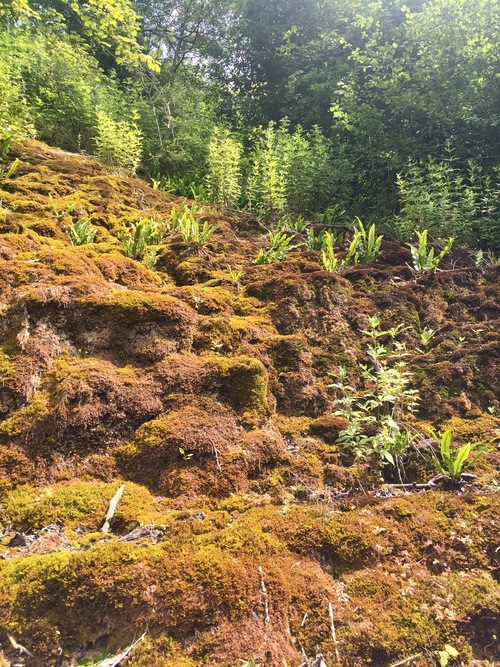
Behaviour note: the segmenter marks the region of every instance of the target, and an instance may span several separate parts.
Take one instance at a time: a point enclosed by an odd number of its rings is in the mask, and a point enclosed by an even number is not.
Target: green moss
[[[110,500],[120,484],[106,484],[99,482],[79,482],[60,483],[37,489],[27,486],[21,486],[8,493],[3,501],[5,515],[8,520],[25,529],[39,529],[58,519],[68,528],[83,527],[89,530],[98,530],[101,526]],[[114,522],[123,525],[153,523],[160,524],[164,523],[165,514],[160,511],[167,508],[159,502],[154,503],[151,494],[144,488],[127,481],[125,490],[115,512]]]
[[[148,637],[135,649],[133,658],[135,667],[202,667],[203,661],[199,661],[194,658],[183,655],[183,648],[181,643],[176,641],[172,638],[164,635],[153,637]]]
[[[35,426],[49,414],[51,401],[49,393],[45,390],[36,393],[30,400],[26,406],[15,412],[12,416],[5,420],[0,425],[0,434],[6,435],[11,437],[27,435]]]
[[[480,417],[472,419],[462,419],[456,416],[453,417],[441,425],[441,430],[452,430],[453,438],[460,442],[484,442],[489,440],[494,437],[498,433],[498,429],[500,425],[500,419],[492,415],[484,414]]]
[[[275,334],[275,330],[267,317],[263,316],[249,316],[243,317],[231,316],[229,317],[212,317],[204,319],[201,323],[196,346],[203,350],[210,349],[219,353],[235,353],[244,341],[262,341]]]

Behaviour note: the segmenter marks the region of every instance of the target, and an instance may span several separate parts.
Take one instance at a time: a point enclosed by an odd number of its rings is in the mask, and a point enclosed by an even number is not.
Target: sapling
[[[411,434],[405,426],[405,417],[415,411],[419,401],[419,391],[410,387],[412,375],[408,370],[404,358],[407,354],[405,344],[395,340],[404,327],[400,325],[384,330],[380,329],[380,319],[375,315],[369,318],[370,328],[362,332],[372,339],[372,344],[368,345],[367,352],[371,364],[360,364],[361,377],[363,381],[363,387],[359,389],[347,382],[347,370],[341,367],[336,383],[329,385],[341,391],[341,397],[337,402],[340,407],[334,414],[346,418],[348,422],[347,427],[340,432],[337,442],[344,447],[354,452],[357,457],[364,458],[376,457],[380,466],[388,464],[395,465],[401,475],[401,458],[417,436]],[[393,342],[391,347],[381,344],[379,338],[389,335]]]

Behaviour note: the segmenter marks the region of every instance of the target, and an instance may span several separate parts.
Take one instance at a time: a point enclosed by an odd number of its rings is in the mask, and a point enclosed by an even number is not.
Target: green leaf
[[[448,664],[450,657],[447,651],[439,651],[439,661],[440,667],[446,667]]]
[[[393,465],[395,465],[395,461],[393,455],[388,451],[383,451],[381,455],[381,457],[385,459],[391,463]]]
[[[471,444],[467,443],[458,451],[457,455],[453,464],[453,475],[455,478],[459,477],[463,469],[464,464],[468,457],[470,453],[471,449]]]
[[[442,436],[441,443],[441,454],[442,458],[448,460],[450,457],[450,449],[452,433],[451,430],[447,430]]]
[[[446,650],[450,657],[456,657],[459,655],[459,651],[458,651],[452,646],[448,644],[445,644],[445,652]]]

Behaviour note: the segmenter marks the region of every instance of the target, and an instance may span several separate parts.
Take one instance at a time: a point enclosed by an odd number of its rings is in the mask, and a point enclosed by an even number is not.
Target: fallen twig
[[[123,493],[125,488],[125,484],[122,484],[113,497],[110,501],[103,525],[101,529],[101,533],[107,534],[110,527],[110,523],[114,516],[116,509],[118,503]]]
[[[389,667],[399,667],[408,663],[422,656],[422,653],[418,653],[400,661],[396,663],[394,663]]]
[[[332,603],[330,601],[329,604],[329,614],[331,621],[331,628],[332,638],[334,643],[335,657],[337,663],[340,663],[338,648],[338,644],[337,640],[335,627],[334,623],[334,619]]]
[[[147,634],[147,627],[143,634],[135,641],[120,654],[105,659],[97,663],[96,667],[115,667],[121,663],[131,652],[139,643],[143,641]]]
[[[33,654],[25,647],[17,642],[16,641],[10,634],[6,633],[9,641],[13,648],[19,652],[19,654],[23,654],[24,653],[28,655],[29,657],[33,657]]]
[[[260,565],[258,569],[261,579],[261,591],[264,601],[264,607],[265,615],[264,617],[265,625],[268,625],[270,620],[269,611],[268,594],[266,585],[264,580],[262,567]]]

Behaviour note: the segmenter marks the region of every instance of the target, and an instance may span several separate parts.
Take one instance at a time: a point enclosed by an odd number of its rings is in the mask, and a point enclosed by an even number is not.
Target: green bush
[[[366,347],[371,364],[360,364],[361,386],[357,387],[348,383],[346,367],[341,367],[337,376],[337,381],[330,386],[338,390],[340,395],[336,403],[341,407],[333,414],[346,418],[349,425],[340,432],[337,442],[357,458],[368,459],[375,457],[381,467],[388,464],[396,465],[401,476],[402,468],[401,459],[415,438],[407,429],[405,425],[409,414],[413,413],[419,403],[419,391],[411,388],[412,374],[408,369],[405,359],[407,354],[405,344],[395,340],[402,329],[402,325],[386,330],[381,330],[379,317],[374,316],[369,319],[370,328],[362,332],[370,338],[372,342]],[[384,346],[379,340],[390,336],[390,344]]]
[[[0,127],[7,125],[14,129],[16,134],[31,135],[35,133],[39,139],[67,150],[94,152],[96,128],[96,108],[102,108],[112,117],[118,116],[128,122],[132,122],[137,99],[137,89],[133,84],[122,83],[114,76],[105,74],[94,57],[90,55],[82,40],[74,35],[64,35],[54,27],[54,33],[46,29],[16,27],[11,30],[0,30],[0,121]]]
[[[266,128],[259,127],[254,129],[251,139],[250,166],[247,183],[247,195],[250,208],[268,222],[273,223],[286,211],[301,214],[324,208],[330,204],[339,178],[338,169],[332,159],[330,143],[316,126],[308,133],[299,126],[291,133],[288,119],[283,119],[278,125],[271,121]]]
[[[11,64],[3,58],[2,43],[1,37],[0,40],[0,141],[10,143],[11,139],[17,136],[30,136],[34,135],[33,119],[24,97],[24,93],[22,83]]]
[[[249,208],[269,223],[273,222],[284,213],[287,202],[287,176],[289,168],[288,157],[283,150],[283,134],[276,131],[274,122],[270,122],[267,128],[260,127],[255,129],[252,138],[251,165],[247,185],[247,192]]]

